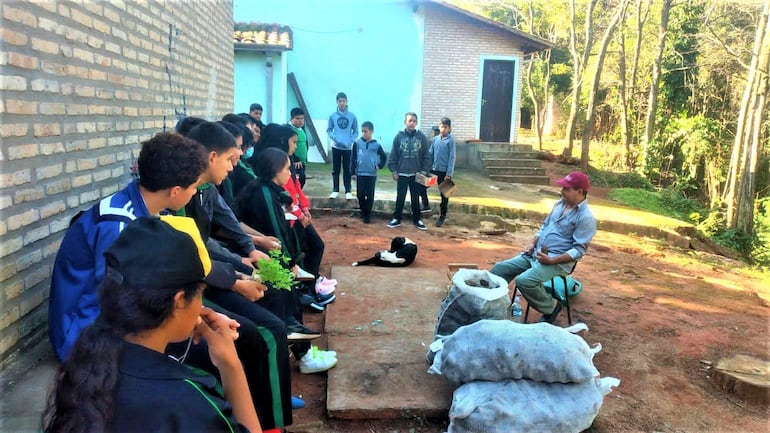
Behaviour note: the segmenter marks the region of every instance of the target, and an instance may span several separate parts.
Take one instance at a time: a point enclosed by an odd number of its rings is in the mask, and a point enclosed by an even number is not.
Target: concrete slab
[[[443,269],[433,269],[413,267],[403,268],[351,267],[332,267],[332,276],[338,280],[337,300],[329,306],[326,315],[326,327],[329,348],[338,352],[338,365],[328,373],[327,397],[327,412],[330,417],[349,419],[378,419],[423,416],[445,416],[451,404],[453,390],[442,377],[428,375],[425,356],[432,339],[435,322],[448,283]]]

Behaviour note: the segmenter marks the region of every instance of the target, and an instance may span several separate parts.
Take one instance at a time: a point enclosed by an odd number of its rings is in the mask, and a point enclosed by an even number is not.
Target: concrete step
[[[489,175],[505,175],[528,176],[544,176],[546,172],[544,168],[538,167],[522,167],[500,166],[485,166],[485,172]]]
[[[484,160],[489,159],[536,159],[538,153],[534,151],[480,151],[478,152],[480,159]]]
[[[549,178],[546,176],[533,176],[511,175],[490,175],[489,177],[494,180],[503,182],[512,183],[528,184],[541,185],[549,185]]]
[[[484,168],[497,167],[522,168],[540,168],[542,163],[538,160],[532,159],[518,159],[498,158],[493,159],[486,159],[482,160],[482,164]]]
[[[521,144],[507,143],[478,142],[470,144],[478,151],[521,151],[523,152],[532,151],[532,145]]]

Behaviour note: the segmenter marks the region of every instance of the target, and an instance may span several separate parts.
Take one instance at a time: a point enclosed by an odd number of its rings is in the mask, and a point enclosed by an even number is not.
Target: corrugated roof
[[[292,31],[290,27],[274,23],[270,24],[251,22],[249,23],[235,23],[234,29],[233,40],[236,49],[249,50],[255,50],[284,51],[293,49],[293,38]]]

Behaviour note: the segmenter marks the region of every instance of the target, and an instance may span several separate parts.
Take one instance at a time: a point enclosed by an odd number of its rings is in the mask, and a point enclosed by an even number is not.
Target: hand
[[[351,180],[356,180],[357,178],[358,177],[354,174],[352,175],[351,176]]]
[[[253,262],[248,258],[241,258],[241,262],[247,266],[248,266],[253,269],[254,267]]]
[[[312,214],[311,216],[310,209],[308,208],[302,210],[302,214],[308,219],[309,222],[312,218]]]
[[[297,169],[301,169],[303,167],[303,163],[301,162],[296,162],[295,161],[294,166]]]
[[[269,251],[275,249],[280,249],[281,247],[280,241],[276,238],[272,236],[253,236],[253,243],[257,246],[261,247],[261,248]]]
[[[445,176],[445,180],[451,180],[451,176]]]
[[[531,243],[524,249],[523,254],[528,255],[526,256],[531,256],[535,248],[535,243]]]
[[[238,279],[232,287],[232,290],[242,295],[251,302],[255,302],[264,297],[264,292],[268,289],[265,285],[259,282],[248,279]]]
[[[208,307],[203,306],[201,312],[201,317],[208,325],[214,331],[221,329],[226,332],[228,329],[233,340],[236,340],[239,336],[238,328],[240,327],[240,323],[226,315],[218,312]],[[196,332],[194,332],[193,338],[196,345],[199,341],[200,335]],[[203,319],[203,315],[205,315],[206,319]]]
[[[393,173],[392,176],[394,180],[398,180],[399,176],[398,173]]]
[[[269,259],[270,257],[266,254],[261,251],[255,249],[255,250],[250,253],[248,257],[248,259],[252,262],[250,263],[255,263],[259,260],[264,259]]]
[[[203,308],[198,319],[195,329],[195,333],[206,341],[212,363],[219,369],[228,366],[239,365],[240,361],[235,348],[234,341],[238,337],[237,332],[233,333],[231,326],[233,321],[226,316],[218,313],[208,308]]]
[[[541,264],[550,265],[556,264],[556,262],[555,258],[553,258],[544,253],[538,251],[535,257]]]

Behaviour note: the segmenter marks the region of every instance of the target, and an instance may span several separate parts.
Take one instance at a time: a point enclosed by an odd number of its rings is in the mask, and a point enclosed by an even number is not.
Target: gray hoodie
[[[330,115],[327,128],[327,134],[333,143],[333,147],[342,150],[351,150],[354,142],[358,136],[358,125],[356,116],[347,109],[344,111],[336,111]]]

